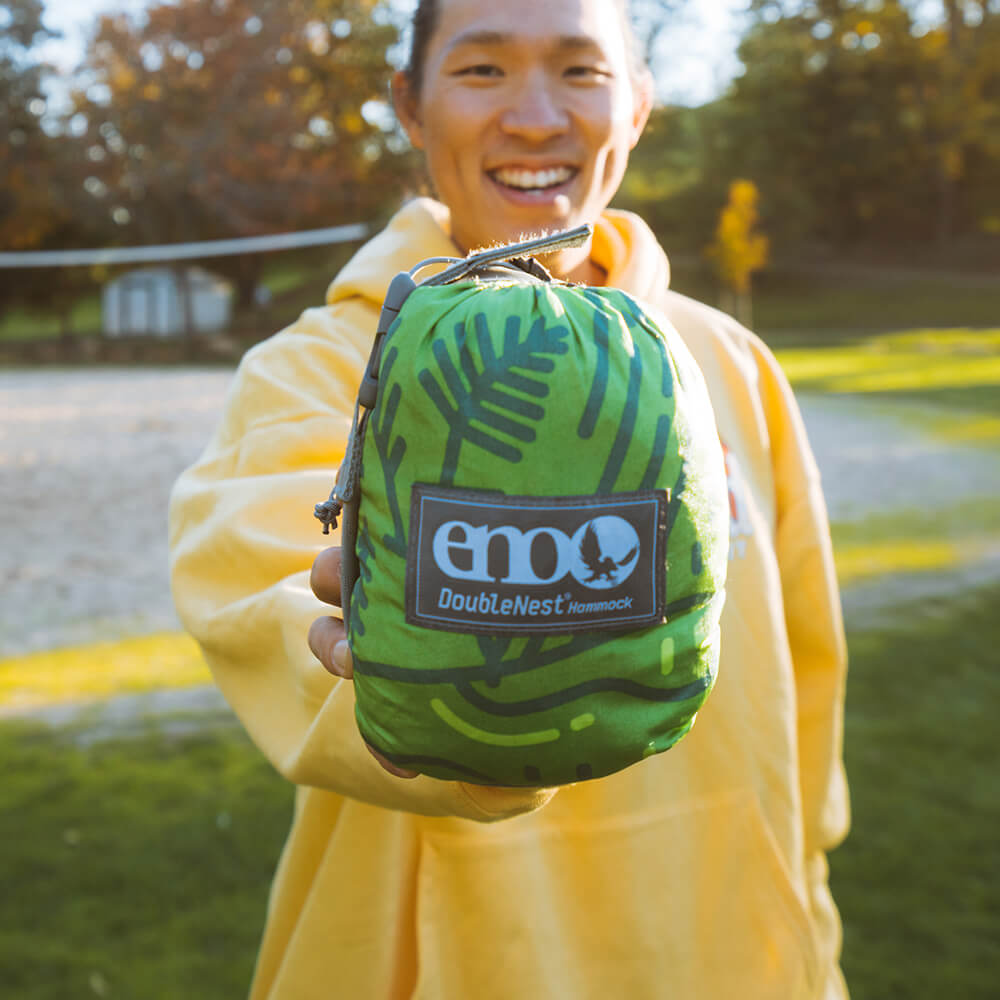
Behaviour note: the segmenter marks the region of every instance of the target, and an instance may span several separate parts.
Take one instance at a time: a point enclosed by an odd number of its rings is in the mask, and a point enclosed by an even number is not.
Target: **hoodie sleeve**
[[[553,794],[551,790],[485,788],[421,776],[410,781],[391,776],[369,755],[354,723],[354,684],[330,676],[308,649],[307,636],[312,619],[332,611],[310,591],[309,574],[314,558],[326,544],[337,544],[337,538],[324,537],[313,515],[314,504],[327,498],[345,449],[356,393],[377,319],[375,307],[364,299],[351,299],[323,308],[307,310],[294,325],[249,352],[236,373],[221,422],[200,459],[178,479],[171,498],[169,519],[172,591],[181,620],[198,641],[219,686],[252,738],[278,770],[292,782],[323,788],[379,806],[429,815],[453,815],[480,821],[501,819],[540,807]]]
[[[826,853],[842,841],[849,827],[849,800],[842,756],[847,652],[827,514],[818,470],[792,390],[772,353],[755,337],[750,344],[758,367],[760,392],[770,436],[777,504],[776,542],[788,638],[794,666],[797,700],[797,729],[806,867],[814,919],[823,930],[822,941],[839,940],[838,918],[828,889]]]

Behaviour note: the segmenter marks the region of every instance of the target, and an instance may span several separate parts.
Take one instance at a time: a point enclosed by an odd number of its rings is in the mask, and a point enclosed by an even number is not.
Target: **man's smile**
[[[503,167],[488,171],[488,175],[500,186],[519,192],[542,192],[561,187],[575,177],[579,171],[576,167],[562,166],[555,166],[542,169],[533,169],[522,167]]]

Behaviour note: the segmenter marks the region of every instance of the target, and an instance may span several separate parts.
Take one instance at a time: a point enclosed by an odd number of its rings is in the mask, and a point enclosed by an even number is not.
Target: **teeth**
[[[533,171],[524,169],[502,168],[493,172],[492,176],[501,183],[507,186],[526,190],[543,189],[564,183],[570,179],[574,173],[572,169],[565,167],[557,167],[545,170]]]

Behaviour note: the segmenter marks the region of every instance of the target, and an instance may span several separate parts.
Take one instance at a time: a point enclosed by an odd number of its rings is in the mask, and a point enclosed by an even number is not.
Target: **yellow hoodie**
[[[820,479],[791,392],[766,346],[731,319],[668,290],[668,261],[648,228],[636,216],[610,211],[597,224],[592,255],[614,284],[663,311],[682,335],[705,374],[727,455],[733,538],[718,683],[689,737],[672,750],[607,778],[547,791],[491,789],[421,777],[408,781],[389,776],[368,754],[356,730],[352,684],[330,676],[309,652],[305,639],[311,619],[328,611],[309,590],[309,567],[324,541],[311,514],[342,458],[355,396],[386,286],[394,274],[429,256],[455,255],[444,207],[423,199],[410,204],[345,267],[319,307],[247,355],[235,378],[220,425],[201,458],[174,487],[170,517],[174,596],[183,621],[200,642],[221,689],[263,752],[298,787],[294,823],[277,872],[252,993],[254,1000],[590,1000],[800,1000],[833,1000],[847,996],[838,967],[841,925],[828,889],[825,853],[846,834],[849,807],[840,756],[845,650]]]

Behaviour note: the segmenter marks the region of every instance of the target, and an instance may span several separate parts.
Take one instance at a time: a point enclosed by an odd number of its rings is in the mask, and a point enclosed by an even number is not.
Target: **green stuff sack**
[[[408,286],[400,310],[373,352],[368,391],[371,414],[357,422],[338,485],[347,504],[344,543],[358,563],[345,559],[345,614],[353,657],[357,724],[365,740],[393,763],[440,778],[503,786],[555,785],[604,776],[668,749],[689,730],[716,677],[728,541],[728,501],[721,448],[702,376],[675,331],[654,321],[635,300],[615,289],[575,286],[553,281],[536,264],[465,270],[456,282]]]

